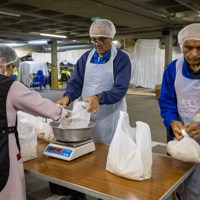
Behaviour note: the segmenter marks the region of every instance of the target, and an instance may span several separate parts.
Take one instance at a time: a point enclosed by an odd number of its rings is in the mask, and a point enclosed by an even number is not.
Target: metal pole
[[[51,64],[52,62],[51,69],[51,89],[58,89],[58,75],[57,60],[57,40],[52,40],[51,47]]]
[[[165,36],[165,67],[172,61],[172,57],[173,45],[173,34],[172,30],[169,30],[168,34]]]

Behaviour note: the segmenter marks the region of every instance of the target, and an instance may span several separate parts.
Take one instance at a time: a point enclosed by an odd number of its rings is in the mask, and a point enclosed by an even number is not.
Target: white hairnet
[[[115,34],[116,34],[116,30],[114,25],[110,20],[104,19],[100,19],[95,21],[91,24],[90,29],[90,37],[103,37],[114,38]]]
[[[183,45],[186,40],[200,40],[200,23],[195,23],[191,24],[183,28],[178,34],[178,41],[180,45]]]
[[[4,45],[0,45],[0,58],[4,58],[5,60],[4,66],[5,65],[7,65],[13,63],[17,61],[18,57],[14,49],[8,46]]]

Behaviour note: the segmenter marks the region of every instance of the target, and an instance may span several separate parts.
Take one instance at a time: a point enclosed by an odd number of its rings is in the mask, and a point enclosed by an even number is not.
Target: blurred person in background
[[[164,119],[164,123],[166,127],[168,134],[168,140],[172,140],[174,137],[178,140],[182,140],[183,136],[181,131],[184,129],[190,137],[196,140],[200,145],[200,76],[200,23],[195,23],[187,26],[181,30],[178,34],[178,41],[183,52],[183,55],[179,58],[171,62],[164,71],[160,95],[159,100],[159,104],[161,112],[161,115]],[[195,170],[185,182],[184,185],[184,189],[181,199],[188,200],[200,200],[200,164],[195,164]]]
[[[25,182],[24,173],[23,162],[20,153],[20,149],[18,137],[16,119],[17,115],[17,111],[21,111],[26,112],[33,115],[60,121],[60,120],[64,119],[67,114],[66,110],[47,99],[42,98],[38,92],[32,91],[21,83],[10,78],[6,75],[13,75],[9,72],[13,70],[10,67],[16,63],[17,59],[17,55],[15,51],[10,46],[0,45],[0,112],[0,178],[0,200],[26,200]]]
[[[15,80],[19,79],[18,78],[18,71],[16,65],[16,64],[15,62],[13,66],[12,64],[13,71],[12,78]]]

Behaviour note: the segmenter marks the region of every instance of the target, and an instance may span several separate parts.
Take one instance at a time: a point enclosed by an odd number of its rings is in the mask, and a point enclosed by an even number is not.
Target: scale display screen
[[[56,147],[52,146],[48,146],[45,151],[52,154],[60,155],[61,156],[70,157],[70,156],[72,152],[73,151],[65,148]]]

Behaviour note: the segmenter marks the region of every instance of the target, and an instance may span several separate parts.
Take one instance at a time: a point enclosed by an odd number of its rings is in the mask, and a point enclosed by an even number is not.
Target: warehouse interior
[[[157,38],[163,39],[172,28],[174,37],[180,29],[187,24],[199,21],[199,2],[194,0],[166,0],[162,1],[156,0],[111,0],[107,1],[99,0],[83,0],[67,1],[61,0],[57,1],[49,0],[37,1],[25,0],[22,2],[18,0],[2,0],[0,4],[1,42],[23,43],[26,46],[30,46],[28,41],[35,40],[50,40],[53,38],[49,37],[41,36],[40,33],[55,34],[67,36],[67,38],[60,41],[62,46],[65,45],[84,44],[88,44],[90,40],[88,33],[88,28],[93,20],[100,18],[108,18],[115,24],[117,31],[116,39],[120,39]],[[41,45],[36,50],[41,51],[43,50]]]
[[[22,2],[18,0],[4,0],[0,2],[0,20],[1,24],[0,39],[0,44],[7,44],[13,47],[17,52],[19,57],[23,60],[33,59],[35,61],[49,63],[58,67],[58,74],[60,74],[60,65],[64,62],[74,65],[80,56],[86,51],[92,47],[89,35],[89,28],[92,21],[102,18],[106,18],[110,20],[115,24],[117,32],[114,41],[117,46],[129,53],[133,67],[131,84],[142,87],[153,88],[161,83],[162,75],[164,69],[171,60],[178,57],[181,53],[176,37],[179,30],[188,24],[199,22],[199,2],[194,0],[166,0],[162,1],[156,0],[146,0],[142,1],[132,0],[102,1],[94,0],[83,0],[67,1],[61,0],[57,1],[49,0],[37,1],[26,0]],[[150,67],[148,74],[141,74],[144,70],[142,66],[148,67],[145,63],[152,62],[151,58],[158,61],[151,64],[156,66],[156,70]],[[155,53],[144,60],[145,50]],[[56,57],[51,56],[53,51],[52,46],[59,52]],[[141,65],[135,58],[142,58],[143,62]],[[152,73],[147,79],[149,71]],[[156,75],[151,71],[157,71]],[[51,37],[52,34],[58,37]]]
[[[137,121],[141,121],[146,123],[151,127],[152,151],[155,153],[166,155],[166,131],[160,113],[158,102],[158,98],[164,70],[167,64],[182,54],[177,39],[177,35],[180,30],[188,24],[200,22],[200,0],[83,0],[6,0],[0,0],[0,44],[9,45],[15,49],[20,59],[17,65],[19,76],[19,80],[26,85],[32,90],[38,91],[42,96],[55,102],[62,97],[67,83],[61,81],[61,70],[67,68],[72,73],[76,63],[82,54],[93,47],[89,33],[89,28],[92,22],[99,19],[110,19],[115,25],[117,31],[114,40],[116,46],[124,51],[129,55],[132,66],[132,75],[129,89],[126,95],[130,125],[134,128]],[[38,179],[30,175],[26,174],[26,182],[27,200],[66,200],[70,198],[69,196],[61,196],[53,194],[49,188],[48,181]],[[51,88],[48,82],[45,88],[30,88],[30,80],[25,82],[28,73],[24,69],[23,62],[30,62],[28,61],[43,63],[47,71],[46,77],[51,71],[57,75]],[[97,198],[87,195],[88,200],[97,200]],[[71,103],[67,109],[72,109]],[[172,200],[170,196],[168,200]]]
[[[83,0],[67,1],[63,0],[57,1],[49,0],[37,1],[26,0],[22,2],[18,0],[4,0],[0,2],[0,20],[1,24],[0,39],[0,44],[7,44],[14,47],[22,61],[30,59],[37,62],[49,63],[53,66],[58,67],[58,76],[60,73],[60,66],[63,62],[74,65],[81,55],[92,47],[89,35],[89,27],[92,22],[100,18],[106,18],[110,20],[115,24],[117,32],[114,41],[117,46],[127,52],[131,58],[132,66],[132,77],[131,84],[134,85],[153,89],[161,83],[163,71],[167,64],[173,59],[178,57],[181,53],[176,37],[179,30],[188,24],[199,22],[199,2],[194,0],[166,0],[162,1],[156,0],[146,0],[142,1],[132,0],[103,1]],[[52,56],[53,48],[58,51],[57,55]],[[148,59],[146,51],[151,52]],[[140,63],[136,57],[144,63]],[[149,67],[146,63],[152,63]],[[48,71],[52,70],[50,65]],[[52,34],[57,36],[52,38]],[[148,72],[143,72],[148,68]],[[54,88],[57,88],[57,84]]]

